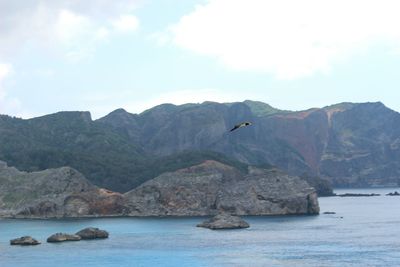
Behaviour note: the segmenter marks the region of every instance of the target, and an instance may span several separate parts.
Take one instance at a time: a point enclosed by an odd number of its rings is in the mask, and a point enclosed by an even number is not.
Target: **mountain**
[[[209,161],[172,172],[168,172],[146,182],[128,193],[124,194],[109,191],[93,185],[80,173],[74,169],[66,167],[35,172],[22,172],[14,168],[7,166],[4,162],[0,162],[0,217],[33,218],[118,216],[181,216],[214,215],[220,212],[227,212],[240,215],[277,215],[300,214],[318,214],[319,210],[317,195],[314,188],[310,187],[305,181],[275,169],[268,170],[251,167],[244,172],[235,168],[216,161]]]
[[[400,171],[399,155],[400,133],[399,124],[400,114],[386,107],[381,103],[342,103],[322,108],[315,108],[303,111],[294,112],[278,110],[265,103],[247,100],[240,103],[222,103],[206,102],[202,104],[191,104],[176,106],[169,104],[161,105],[135,116],[135,122],[128,125],[137,125],[134,131],[140,138],[130,135],[132,142],[139,143],[146,153],[162,156],[169,155],[185,150],[209,150],[216,151],[250,165],[267,164],[276,166],[292,174],[311,177],[320,176],[337,186],[345,187],[352,186],[358,187],[369,186],[395,186],[399,183]],[[227,131],[235,124],[242,121],[253,121],[253,126],[231,133]],[[107,116],[100,121],[113,127],[111,123],[115,119]],[[128,129],[119,125],[119,130]]]
[[[400,171],[400,114],[386,107],[381,103],[342,103],[322,108],[316,108],[296,112],[276,109],[269,105],[261,102],[247,100],[243,102],[227,103],[205,102],[201,104],[191,104],[179,105],[165,104],[157,106],[139,114],[131,114],[123,109],[119,109],[98,120],[91,120],[89,112],[62,112],[28,120],[24,120],[0,115],[0,159],[23,170],[34,171],[65,166],[70,166],[81,172],[92,182],[98,186],[121,192],[126,192],[163,173],[198,164],[206,160],[219,160],[229,165],[244,169],[249,165],[269,167],[275,166],[286,171],[290,174],[309,178],[309,183],[328,189],[330,183],[336,186],[395,186],[399,183]],[[254,125],[229,133],[232,126],[243,121],[251,121]]]
[[[126,185],[126,177],[134,170],[129,166],[144,165],[146,159],[141,148],[128,141],[117,133],[93,121],[88,112],[61,112],[28,120],[23,120],[0,115],[0,159],[22,170],[35,171],[66,166],[71,166],[88,176],[93,183],[112,188],[118,188]]]
[[[332,179],[334,184],[342,186],[346,185],[355,186],[386,185],[395,186],[399,184],[400,170],[400,114],[387,108],[381,103],[371,103],[355,105],[351,105],[346,108],[340,107],[327,107],[326,111],[330,116],[329,122],[331,130],[326,142],[326,146],[319,165],[321,174]]]
[[[101,122],[92,120],[89,112],[61,112],[33,119],[25,120],[0,115],[0,159],[19,169],[27,171],[36,171],[67,166],[77,169],[85,175],[90,181],[98,186],[121,192],[125,192],[166,171],[172,171],[199,163],[208,159],[213,159],[236,166],[240,169],[246,168],[246,165],[216,152],[210,151],[183,151],[172,155],[160,156],[146,154],[142,147],[133,141],[128,129],[129,124],[121,130],[116,127],[124,124],[124,114],[128,117],[132,115],[125,112],[116,111],[115,122],[115,128]]]

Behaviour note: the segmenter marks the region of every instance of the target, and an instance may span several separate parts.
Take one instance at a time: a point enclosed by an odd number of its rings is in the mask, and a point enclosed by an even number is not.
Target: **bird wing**
[[[244,122],[239,124],[238,124],[234,126],[235,127],[231,129],[230,132],[231,132],[239,128],[244,127],[252,124],[248,122]]]
[[[235,125],[234,128],[233,128],[229,131],[231,132],[241,127],[239,126],[241,125]]]

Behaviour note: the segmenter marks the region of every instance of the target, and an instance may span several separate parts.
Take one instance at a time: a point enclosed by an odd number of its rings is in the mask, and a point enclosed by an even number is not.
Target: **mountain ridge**
[[[400,120],[400,114],[388,108],[382,102],[353,103],[345,102],[320,108],[314,108],[302,111],[282,111],[262,102],[247,100],[243,102],[226,103],[208,102],[197,104],[190,103],[181,105],[162,104],[138,114],[132,114],[123,109],[118,109],[99,119],[92,120],[89,112],[61,112],[26,120],[0,115],[0,159],[23,170],[32,171],[68,165],[76,168],[97,185],[119,191],[124,191],[128,187],[134,187],[145,181],[158,175],[163,171],[172,171],[177,167],[187,166],[186,158],[197,158],[195,161],[224,157],[248,165],[261,165],[276,166],[296,176],[320,176],[337,186],[381,186],[396,185],[400,176],[400,149],[400,127],[396,126]],[[231,127],[241,121],[252,121],[254,125],[229,133]]]

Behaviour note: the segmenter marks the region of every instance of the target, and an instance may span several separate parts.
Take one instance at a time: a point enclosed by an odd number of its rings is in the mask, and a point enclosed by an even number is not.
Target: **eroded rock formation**
[[[246,175],[234,168],[214,161],[207,161],[202,164],[170,173],[166,173],[145,183],[137,188],[125,194],[126,201],[132,216],[152,215],[195,216],[214,215],[222,211],[237,215],[273,215],[304,214],[317,214],[319,210],[317,195],[314,188],[310,187],[305,181],[276,169],[266,170],[251,167]]]
[[[317,214],[319,209],[316,191],[303,180],[297,177],[288,175],[282,171],[275,169],[266,170],[252,167],[246,172],[240,171],[233,167],[214,161],[206,161],[201,164],[173,172],[165,173],[124,194],[117,193],[96,187],[88,182],[83,175],[71,168],[66,167],[30,173],[21,172],[2,163],[0,165],[0,217],[33,218],[111,216],[193,216],[214,215],[220,212],[228,212],[235,215],[277,215],[300,214]]]
[[[233,216],[226,213],[221,213],[197,225],[197,227],[201,227],[208,228],[212,230],[223,229],[235,229],[246,228],[250,227],[248,223],[239,217],[237,216]]]

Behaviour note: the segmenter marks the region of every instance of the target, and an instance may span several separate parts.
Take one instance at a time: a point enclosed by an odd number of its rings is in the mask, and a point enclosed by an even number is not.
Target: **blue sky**
[[[27,118],[64,110],[89,110],[96,119],[120,107],[135,113],[165,102],[180,104],[188,102],[200,103],[206,100],[228,102],[249,99],[263,101],[281,109],[299,110],[347,101],[354,102],[381,101],[390,108],[400,111],[400,31],[399,4],[393,0],[305,0],[301,1],[289,0],[276,1],[268,0],[121,0],[117,1],[37,0],[16,1],[0,0],[0,97],[0,113]]]

